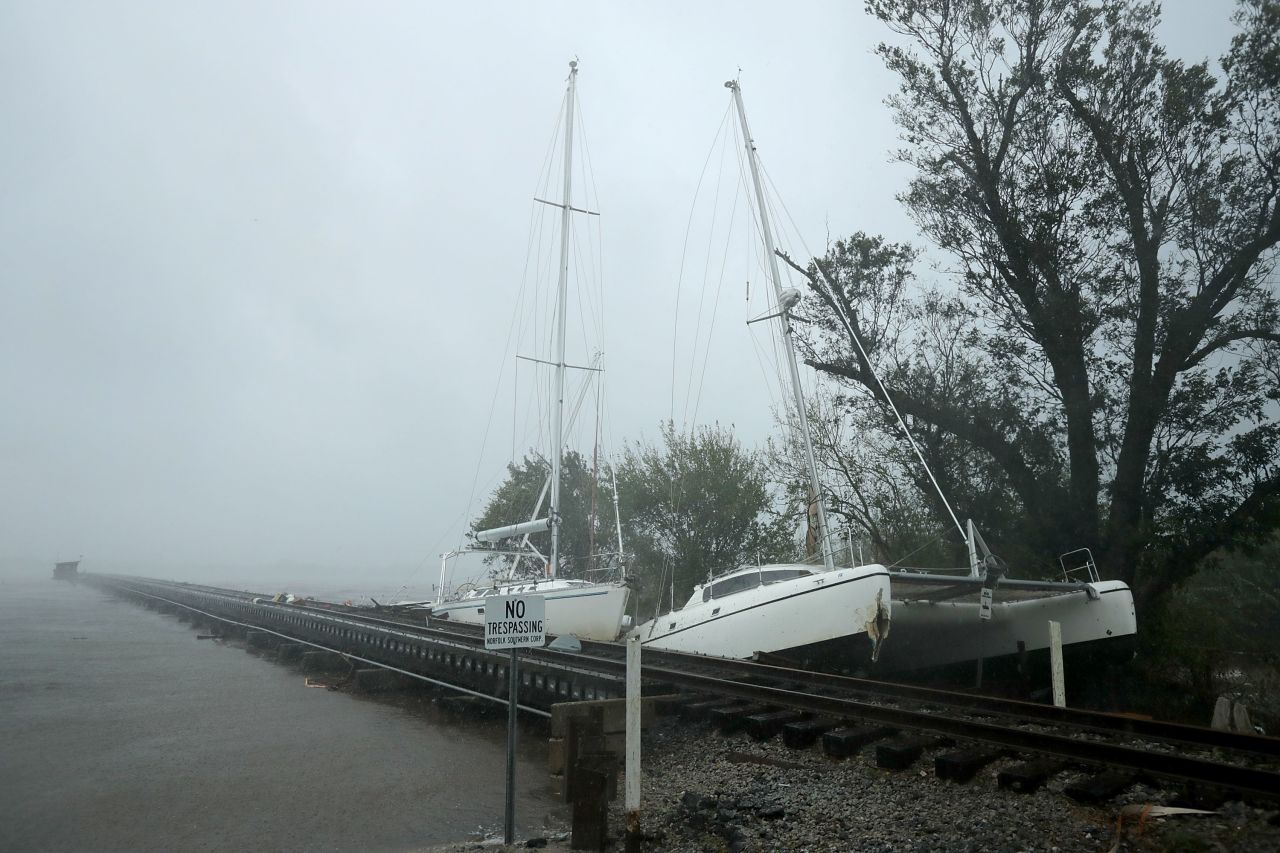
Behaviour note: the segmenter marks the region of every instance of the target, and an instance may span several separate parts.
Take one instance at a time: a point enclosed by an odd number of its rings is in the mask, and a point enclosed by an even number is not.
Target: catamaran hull
[[[889,576],[886,570],[846,569],[759,587],[721,600],[713,600],[672,612],[640,626],[638,630],[643,647],[742,659],[764,654],[782,657],[802,665],[848,667],[870,659],[874,646],[872,639],[888,631]]]
[[[1132,592],[1123,582],[1109,581],[1091,584],[1099,595],[1095,600],[1082,591],[1037,598],[993,603],[991,620],[981,621],[977,600],[932,602],[892,599],[893,638],[885,644],[875,668],[878,673],[930,670],[967,662],[1044,652],[1049,646],[1048,621],[1060,623],[1065,654],[1087,649],[1091,652],[1131,652],[1137,629]]]
[[[620,584],[603,585],[530,593],[543,595],[545,602],[545,631],[552,635],[573,635],[583,639],[606,641],[615,640],[621,632],[629,588]],[[485,598],[481,598],[437,605],[432,609],[431,618],[446,618],[451,621],[483,625]]]

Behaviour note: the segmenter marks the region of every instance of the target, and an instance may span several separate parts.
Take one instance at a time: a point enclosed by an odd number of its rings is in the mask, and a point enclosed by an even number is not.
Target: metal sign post
[[[518,650],[516,646],[512,646],[510,650],[508,694],[509,694],[507,725],[508,724],[505,788],[504,833],[504,844],[509,845],[514,844],[515,810],[515,761],[517,732]]]
[[[625,739],[625,795],[627,851],[638,850],[640,841],[641,769],[641,737],[642,719],[641,696],[641,645],[639,636],[634,634],[627,639],[625,696],[626,708]]]
[[[509,845],[514,842],[515,820],[515,760],[517,729],[518,689],[518,651],[521,646],[540,647],[545,643],[545,601],[542,595],[516,595],[512,596],[491,596],[485,599],[485,648],[489,650],[510,649],[508,696],[508,721],[504,827],[504,843]]]

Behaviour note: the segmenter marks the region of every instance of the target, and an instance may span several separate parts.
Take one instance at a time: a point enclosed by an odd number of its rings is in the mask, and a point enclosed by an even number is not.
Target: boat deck
[[[941,602],[967,595],[978,595],[983,585],[983,579],[968,576],[926,572],[890,570],[891,599],[901,601]],[[1042,581],[1003,578],[996,586],[993,595],[993,602],[1011,602],[1041,599],[1084,592],[1091,598],[1096,598],[1098,593],[1091,585],[1082,582]]]

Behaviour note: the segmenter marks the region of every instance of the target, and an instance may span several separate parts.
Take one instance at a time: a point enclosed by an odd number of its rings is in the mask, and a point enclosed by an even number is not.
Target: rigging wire
[[[585,117],[579,123],[583,151],[582,166],[584,170],[583,181],[584,191],[589,184],[591,190],[587,195],[590,203],[583,206],[590,210],[594,209],[599,214],[594,217],[596,234],[595,251],[592,255],[593,262],[591,266],[593,279],[597,283],[597,287],[593,289],[598,297],[598,322],[596,332],[603,348],[605,340],[605,299],[607,295],[604,272],[603,219],[585,121]],[[589,253],[593,248],[593,244],[588,240]],[[579,105],[579,115],[584,115]]]
[[[941,487],[935,477],[912,433],[872,364],[852,321],[839,304],[839,300],[833,300],[837,306],[837,312],[849,335],[869,369],[883,397],[893,412],[901,428],[963,540],[967,541],[968,536]],[[806,256],[815,259],[814,267],[828,288],[834,293],[834,286],[804,241],[797,228],[796,235]],[[794,229],[794,221],[784,202],[779,201]],[[772,188],[773,184],[766,171],[766,179]]]
[[[525,313],[527,294],[531,288],[535,293],[531,299],[536,307],[538,273],[542,265],[533,248],[542,242],[541,237],[545,231],[545,212],[537,209],[542,205],[531,201],[531,207],[524,264],[510,323],[488,416],[481,440],[480,449],[468,499],[458,518],[465,520],[473,515],[484,457],[496,412],[496,404],[502,388],[502,377],[506,370],[514,347],[517,351],[524,339],[520,319]],[[538,180],[535,184],[535,197],[549,184],[557,139],[564,119],[567,96],[567,91],[556,113],[550,143],[546,148]],[[513,399],[519,400],[518,368],[513,368]],[[537,332],[538,314],[536,308],[528,314],[532,317],[535,337]],[[515,456],[515,420],[513,416],[512,462]],[[457,548],[462,546],[464,529],[458,532]],[[534,286],[530,288],[531,259],[536,259],[537,263],[532,264]],[[458,522],[456,518],[445,531],[451,530]],[[425,557],[415,573],[427,562]],[[450,535],[446,532],[441,541]]]
[[[725,244],[725,248],[721,258],[720,271],[715,294],[712,304],[712,313],[707,335],[707,344],[703,352],[703,360],[698,382],[697,392],[694,396],[694,407],[690,421],[696,424],[711,351],[711,345],[721,300],[721,295],[725,281],[725,273],[732,241],[727,239]],[[736,216],[740,194],[736,192],[730,212],[728,228],[731,233]],[[692,384],[692,374],[689,382]]]
[[[712,257],[712,248],[716,240],[716,227],[719,215],[720,197],[725,158],[722,146],[715,187],[712,196],[713,202],[706,251],[704,257],[698,307],[694,325],[694,341],[689,363],[689,374],[686,380],[684,406],[682,414],[682,424],[689,424],[690,398],[693,392],[693,375],[696,368],[698,351],[700,344],[703,312],[706,304],[708,275]],[[711,335],[708,331],[706,346],[708,353],[711,345]]]
[[[730,115],[730,110],[727,106],[708,151],[696,186],[687,221],[682,247],[681,258],[676,285],[676,301],[674,313],[672,347],[671,387],[668,420],[674,424],[674,415],[676,392],[676,372],[679,361],[678,352],[680,311],[681,303],[680,296],[684,270],[688,254],[688,248],[694,215],[697,208],[697,201],[707,174],[707,170]]]

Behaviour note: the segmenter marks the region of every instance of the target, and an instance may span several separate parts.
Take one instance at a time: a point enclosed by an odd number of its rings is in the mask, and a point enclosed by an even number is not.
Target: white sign
[[[490,596],[485,599],[485,649],[497,649],[520,647],[541,647],[545,642],[545,598],[541,595],[513,595],[509,596]]]
[[[992,619],[993,589],[985,586],[981,589],[980,596],[980,605],[979,614],[980,620],[987,621]]]

